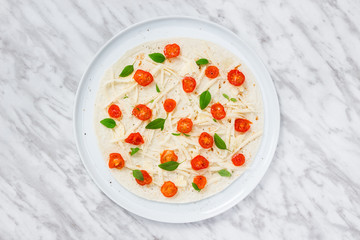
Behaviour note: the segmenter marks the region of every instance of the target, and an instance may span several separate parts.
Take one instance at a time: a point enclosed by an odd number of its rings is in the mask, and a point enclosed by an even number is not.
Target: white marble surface
[[[0,0],[0,161],[0,239],[247,239],[360,239],[360,26],[360,1],[342,0],[313,1],[307,0],[279,1],[152,1],[129,0],[123,1],[22,1]],[[75,147],[72,126],[72,114],[75,92],[82,74],[97,50],[112,36],[125,27],[143,20],[163,15],[188,15],[210,20],[227,27],[249,42],[267,65],[277,88],[281,107],[282,126],[278,148],[273,162],[261,183],[245,200],[227,212],[211,219],[191,224],[167,224],[150,221],[134,215],[117,206],[100,191],[88,176]]]

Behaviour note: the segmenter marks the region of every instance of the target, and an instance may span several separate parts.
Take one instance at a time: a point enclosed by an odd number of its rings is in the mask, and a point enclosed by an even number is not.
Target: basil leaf
[[[172,133],[172,135],[176,136],[180,136],[182,134],[180,133]]]
[[[160,90],[157,84],[156,85],[156,90],[159,94],[160,92]]]
[[[138,152],[140,150],[137,146],[136,148],[131,148],[130,156],[131,154],[131,156]]]
[[[154,61],[158,63],[163,63],[165,60],[165,56],[163,54],[159,53],[154,53],[147,55]]]
[[[238,100],[234,98],[231,98],[230,101],[235,102]]]
[[[144,181],[144,178],[142,172],[139,170],[133,170],[132,172],[134,177],[139,180],[142,181]]]
[[[223,149],[223,150],[227,149],[225,142],[223,141],[219,135],[215,133],[214,138],[215,144],[219,149]]]
[[[168,171],[175,171],[173,170],[177,169],[180,164],[180,163],[173,161],[168,161],[170,162],[166,162],[158,165],[161,169]]]
[[[231,177],[231,173],[227,170],[225,169],[221,169],[223,170],[219,170],[218,172],[220,176],[227,177]]]
[[[210,102],[211,100],[211,95],[209,91],[207,90],[205,91],[202,93],[201,92],[200,99],[200,107],[202,110],[206,108]]]
[[[122,98],[125,99],[129,97],[126,95]]]
[[[102,120],[99,122],[105,126],[105,127],[110,128],[114,128],[116,126],[116,122],[112,119],[110,118],[106,118]]]
[[[193,182],[192,181],[192,185],[195,190],[199,192],[201,189],[199,189],[197,185]]]
[[[228,95],[224,93],[223,96],[227,99],[229,100],[230,99]]]
[[[148,124],[147,124],[145,128],[148,129],[159,129],[163,130],[164,128],[165,120],[167,120],[162,118],[158,118],[152,121]]]
[[[203,58],[202,58],[198,60],[197,59],[196,63],[198,66],[208,64],[209,62],[207,59]]]
[[[122,77],[126,77],[130,75],[134,70],[134,69],[133,65],[127,65],[122,71],[119,76]]]
[[[154,100],[153,98],[150,102],[150,103],[154,102]]]
[[[217,120],[213,118],[213,121],[216,122],[217,122]]]
[[[189,134],[183,133],[184,136],[189,137],[191,136]]]

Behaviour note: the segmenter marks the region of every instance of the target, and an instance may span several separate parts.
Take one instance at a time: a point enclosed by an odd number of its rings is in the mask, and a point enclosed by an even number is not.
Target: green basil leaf
[[[221,169],[223,170],[219,170],[218,172],[220,176],[227,177],[231,177],[231,173],[227,170],[225,169]]]
[[[130,75],[134,70],[134,69],[133,65],[127,65],[122,71],[119,76],[122,77],[126,77]]]
[[[165,60],[165,56],[163,54],[159,53],[151,53],[153,54],[149,54],[149,57],[154,61],[158,63],[163,63]]]
[[[110,128],[114,128],[116,126],[116,122],[112,119],[110,118],[106,118],[102,120],[99,122],[105,126],[105,127]]]
[[[193,182],[192,181],[192,185],[195,190],[199,192],[201,189],[199,189],[197,185]]]
[[[141,149],[137,147],[135,148],[131,148],[130,156],[131,154],[131,156],[138,152],[138,151]]]
[[[224,93],[223,96],[227,99],[229,100],[230,99],[228,95]]]
[[[180,133],[172,133],[172,135],[176,136],[180,136],[182,134]]]
[[[191,136],[189,134],[183,133],[184,136],[189,137]]]
[[[227,149],[225,142],[223,141],[219,135],[215,133],[214,138],[215,144],[219,149],[223,149],[223,150]]]
[[[165,120],[167,120],[162,118],[158,118],[152,121],[148,124],[147,124],[145,128],[148,129],[159,129],[163,130],[164,128]]]
[[[159,94],[160,92],[160,90],[157,84],[156,85],[156,90]]]
[[[122,98],[125,99],[129,97],[126,95]]]
[[[216,122],[217,122],[217,120],[213,118],[213,121]]]
[[[210,102],[211,100],[211,95],[209,91],[207,90],[205,91],[202,93],[201,92],[200,99],[200,107],[202,110],[206,108]]]
[[[142,181],[144,181],[144,178],[142,172],[139,170],[133,170],[132,172],[134,177],[139,180]]]
[[[180,163],[173,161],[168,161],[170,162],[166,162],[158,165],[161,169],[168,171],[175,171],[173,170],[177,169],[180,164]]]
[[[234,98],[231,98],[230,101],[235,102],[238,100]]]
[[[154,102],[154,100],[153,98],[150,102],[150,103]]]
[[[197,59],[196,63],[198,66],[208,64],[209,62],[207,59],[203,58],[202,58],[198,60]]]

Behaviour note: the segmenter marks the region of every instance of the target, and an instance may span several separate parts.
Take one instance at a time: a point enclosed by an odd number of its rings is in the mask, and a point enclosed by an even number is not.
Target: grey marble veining
[[[0,224],[0,239],[234,239],[360,239],[360,24],[360,2],[347,0],[301,1],[186,1],[143,1],[137,0],[115,1],[22,1],[0,0],[0,6]],[[276,85],[281,107],[281,134],[275,157],[267,173],[259,185],[246,199],[230,210],[214,218],[192,224],[169,224],[154,222],[134,215],[117,206],[99,190],[87,174],[77,152],[72,131],[72,115],[75,92],[82,74],[98,49],[111,37],[125,27],[143,20],[164,15],[186,15],[210,20],[226,27],[242,37],[256,50],[267,66]]]

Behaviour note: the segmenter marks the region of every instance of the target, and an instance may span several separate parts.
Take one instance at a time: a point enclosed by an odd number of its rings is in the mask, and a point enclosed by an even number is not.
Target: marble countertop
[[[143,1],[137,0],[115,1],[20,1],[2,0],[0,11],[0,123],[0,239],[252,239],[360,239],[360,53],[360,2],[340,0],[314,1],[307,0],[250,1]],[[74,140],[72,116],[75,93],[82,74],[98,49],[110,38],[120,30],[140,21],[164,15],[184,15],[207,19],[230,29],[247,41],[255,50],[266,64],[275,83],[281,107],[281,130],[279,144],[273,161],[263,180],[249,196],[232,209],[216,217],[201,222],[185,224],[166,224],[143,219],[122,209],[105,196],[89,177],[78,155]]]

